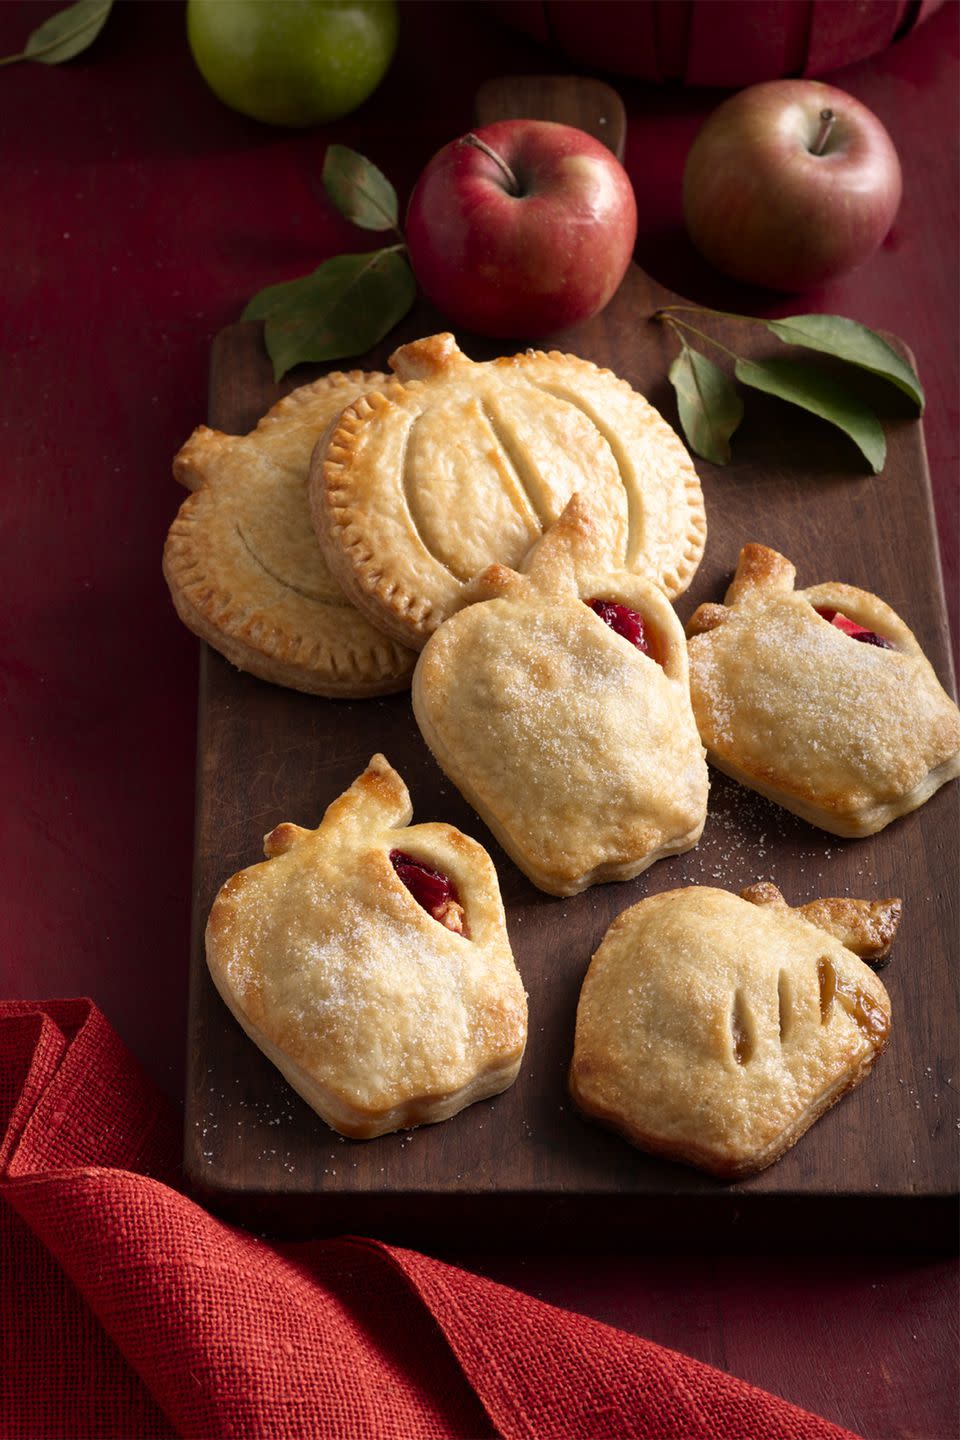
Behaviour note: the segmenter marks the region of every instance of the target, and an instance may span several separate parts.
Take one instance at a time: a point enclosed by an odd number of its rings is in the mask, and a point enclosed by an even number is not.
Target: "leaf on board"
[[[922,414],[925,402],[923,389],[914,368],[895,351],[891,345],[874,331],[846,317],[822,314],[811,314],[786,317],[762,322],[779,339],[785,343],[819,351],[853,364],[891,382],[912,399]]]
[[[416,296],[416,283],[405,255],[399,247],[389,247],[371,253],[342,255],[329,260],[308,276],[260,292],[244,313],[245,318],[265,318],[265,342],[278,380],[295,365],[306,362],[320,362],[360,354],[375,345],[409,310]],[[258,305],[271,290],[275,302],[264,311]]]
[[[882,428],[876,416],[864,402],[824,372],[804,362],[783,359],[755,362],[740,359],[736,362],[735,375],[743,384],[796,405],[833,424],[849,436],[861,451],[874,473],[882,471],[886,455],[886,444]]]
[[[679,354],[670,367],[669,378],[676,392],[680,422],[690,448],[699,456],[718,465],[728,464],[731,458],[730,439],[743,417],[743,404],[730,377],[709,359],[684,342]]]
[[[322,179],[329,198],[342,215],[357,226],[374,231],[396,230],[398,226],[398,202],[395,189],[383,173],[364,156],[346,146],[331,144],[327,150],[323,166]]]

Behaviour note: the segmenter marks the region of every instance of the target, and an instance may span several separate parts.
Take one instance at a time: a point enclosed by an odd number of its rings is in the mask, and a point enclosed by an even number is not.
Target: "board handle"
[[[626,134],[626,112],[620,96],[608,84],[591,78],[571,76],[508,76],[494,78],[481,85],[475,99],[475,118],[478,126],[511,119],[535,119],[567,124],[586,132],[607,146],[622,163]]]

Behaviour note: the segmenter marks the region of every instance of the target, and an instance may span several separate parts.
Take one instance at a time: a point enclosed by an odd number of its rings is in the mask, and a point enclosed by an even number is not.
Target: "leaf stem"
[[[672,305],[659,308],[651,318],[656,319],[663,315],[665,316],[673,312],[689,312],[715,316],[752,324],[766,325],[768,323],[765,319],[714,309],[709,307],[694,305]]]
[[[678,322],[674,320],[669,316],[664,315],[664,322],[668,325],[675,335],[681,345],[683,350],[688,350],[689,348],[680,328],[682,322]]]
[[[667,313],[667,310],[685,309],[692,310],[700,310],[701,307],[689,306],[691,307],[667,307],[655,313],[653,318],[657,319],[662,315],[665,321],[675,332],[678,327],[682,327],[701,338],[721,351],[734,361],[738,361],[741,357],[710,335],[686,321],[677,319]],[[704,312],[718,314],[723,312]]]

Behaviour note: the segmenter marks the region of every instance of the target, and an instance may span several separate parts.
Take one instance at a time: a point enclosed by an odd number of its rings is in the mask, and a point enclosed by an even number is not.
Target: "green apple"
[[[187,23],[189,44],[201,74],[221,101],[242,113],[270,124],[308,126],[333,120],[357,108],[376,88],[391,62],[397,43],[397,13],[395,0],[188,0]]]

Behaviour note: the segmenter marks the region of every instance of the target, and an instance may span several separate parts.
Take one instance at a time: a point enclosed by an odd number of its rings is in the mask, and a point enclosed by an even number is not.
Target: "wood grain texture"
[[[477,92],[475,107],[478,126],[516,117],[518,95],[522,96],[520,107],[525,118],[560,121],[584,131],[608,146],[619,160],[623,160],[626,137],[626,112],[620,96],[609,86],[599,81],[583,77],[529,76],[525,77],[499,77],[485,82]]]
[[[628,883],[597,887],[567,902],[542,895],[512,864],[437,768],[416,730],[407,695],[362,702],[322,701],[261,683],[202,650],[197,827],[185,1165],[190,1184],[214,1208],[269,1228],[303,1234],[345,1229],[422,1240],[489,1235],[498,1243],[568,1240],[578,1243],[697,1244],[853,1247],[950,1243],[956,1221],[956,991],[958,786],[943,789],[926,807],[867,840],[845,841],[825,835],[713,772],[709,817],[700,846]],[[515,954],[530,996],[530,1041],[519,1079],[507,1094],[473,1107],[446,1124],[364,1143],[340,1140],[297,1097],[237,1026],[213,990],[203,961],[202,932],[211,901],[226,876],[260,858],[262,835],[282,819],[312,826],[379,749],[410,785],[417,820],[445,820],[484,843],[497,865]],[[738,889],[762,877],[774,880],[792,904],[826,894],[905,897],[905,920],[885,980],[894,1005],[894,1039],[869,1081],[833,1109],[772,1169],[732,1187],[640,1153],[576,1115],[565,1090],[577,996],[587,964],[614,915],[643,896],[690,882]],[[874,385],[885,408],[889,455],[883,477],[865,476],[854,449],[827,427],[762,396],[751,395],[732,466],[721,470],[699,461],[710,525],[706,555],[692,587],[676,604],[683,621],[701,600],[721,599],[741,545],[750,539],[773,546],[796,562],[799,586],[835,578],[879,592],[908,621],[944,682],[950,684],[946,622],[921,425]],[[616,370],[677,424],[666,375],[675,344],[651,314],[676,298],[634,266],[603,314],[550,343]],[[218,337],[212,357],[210,423],[243,432],[286,390],[319,373],[305,369],[281,388],[274,385],[257,326],[232,326]],[[355,363],[381,369],[394,345],[446,327],[438,314],[421,305],[384,344]],[[481,95],[480,123],[526,109],[523,82]],[[462,348],[476,360],[498,354],[497,343],[461,334]],[[740,335],[737,348],[755,359],[774,347]],[[561,85],[550,100],[558,120],[571,113]],[[718,336],[734,340],[732,321]]]

